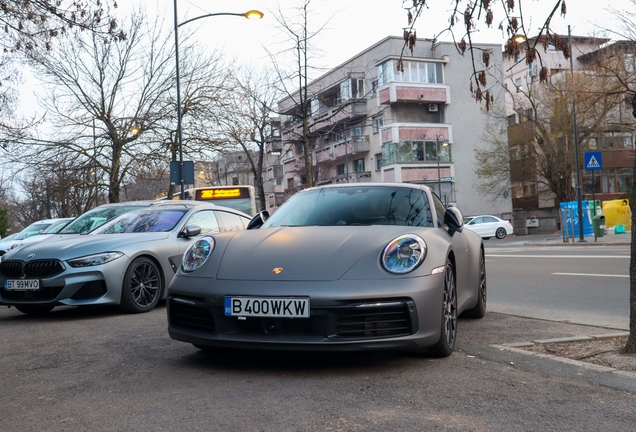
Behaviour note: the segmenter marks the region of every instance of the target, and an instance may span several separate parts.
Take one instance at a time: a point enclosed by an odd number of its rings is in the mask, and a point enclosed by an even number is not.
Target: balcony
[[[450,103],[450,95],[449,86],[444,84],[427,84],[399,82],[392,82],[379,90],[379,99],[381,104],[390,104],[398,102],[415,103],[446,104]]]
[[[283,161],[283,165],[284,173],[299,172],[305,172],[304,157],[305,156],[299,155]]]
[[[284,173],[283,170],[283,166],[281,165],[271,165],[267,170],[267,178],[270,179],[278,179],[278,180],[282,179]]]
[[[275,139],[268,143],[267,148],[267,152],[271,154],[273,153],[277,153],[278,155],[281,151],[282,153],[283,144],[279,137]]]
[[[367,105],[366,101],[355,101],[347,104],[340,104],[339,106],[320,111],[312,116],[310,121],[312,131],[317,131],[328,126],[344,122],[350,122],[367,115]]]

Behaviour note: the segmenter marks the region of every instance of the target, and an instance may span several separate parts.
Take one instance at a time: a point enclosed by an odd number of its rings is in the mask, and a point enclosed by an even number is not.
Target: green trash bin
[[[597,215],[593,216],[592,221],[594,236],[597,237],[603,237],[605,233],[605,216],[601,214],[602,215]]]

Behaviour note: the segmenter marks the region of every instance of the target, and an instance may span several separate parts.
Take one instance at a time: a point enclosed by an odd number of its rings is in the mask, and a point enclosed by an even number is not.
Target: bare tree
[[[230,146],[239,148],[244,151],[254,177],[254,184],[259,198],[261,210],[265,209],[265,197],[264,182],[262,176],[268,141],[271,137],[271,125],[272,117],[276,111],[276,103],[280,95],[271,84],[274,80],[273,71],[264,70],[258,73],[252,69],[245,69],[234,78],[234,91],[230,92],[226,100],[225,114],[220,118],[222,132],[226,135]]]
[[[473,73],[469,84],[472,95],[478,101],[484,101],[487,109],[494,100],[492,92],[497,83],[488,83],[488,69],[492,67],[489,52],[473,45],[473,34],[479,30],[479,26],[484,25],[490,28],[494,25],[501,31],[506,41],[504,48],[504,56],[511,58],[518,54],[523,54],[528,65],[538,60],[540,65],[539,74],[542,83],[548,80],[548,70],[541,60],[541,49],[547,52],[549,42],[568,59],[570,54],[567,40],[562,39],[551,29],[550,24],[555,15],[560,14],[565,15],[567,11],[565,0],[544,0],[547,6],[547,14],[538,30],[530,29],[525,19],[521,0],[455,0],[448,15],[448,26],[435,36],[431,42],[434,49],[439,37],[449,33],[460,54],[468,53],[472,62]],[[441,0],[402,0],[406,11],[408,24],[404,31],[405,43],[403,53],[408,49],[412,51],[417,39],[416,22],[421,21],[428,11],[428,4],[433,2],[440,3]]]

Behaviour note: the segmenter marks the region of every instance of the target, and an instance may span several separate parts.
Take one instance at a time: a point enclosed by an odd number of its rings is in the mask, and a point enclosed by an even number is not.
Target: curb
[[[550,339],[540,339],[532,341],[512,343],[490,345],[490,347],[533,357],[554,360],[559,362],[581,367],[586,369],[605,373],[609,373],[636,380],[636,372],[624,371],[609,367],[594,364],[568,358],[560,357],[554,355],[537,353],[523,349],[521,349],[531,347],[537,344],[563,342],[571,342],[610,339],[617,337],[629,336],[629,332],[616,332],[590,336],[584,335]]]
[[[614,246],[618,245],[623,246],[627,246],[631,245],[631,241],[625,241],[599,242],[590,241],[584,242],[576,242],[572,243],[555,240],[556,241],[538,242],[528,242],[524,243],[524,246],[555,246],[553,247],[562,246]]]

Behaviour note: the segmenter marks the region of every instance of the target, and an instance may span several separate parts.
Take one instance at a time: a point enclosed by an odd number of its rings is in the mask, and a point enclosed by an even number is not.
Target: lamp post
[[[263,13],[254,9],[244,13],[229,13],[225,12],[219,13],[211,13],[203,15],[178,23],[177,6],[177,0],[174,0],[174,25],[175,47],[176,71],[175,69],[176,79],[177,103],[177,135],[179,159],[179,172],[180,194],[180,199],[184,201],[185,197],[184,164],[183,159],[182,130],[181,102],[180,91],[179,51],[178,36],[178,28],[186,24],[199,19],[216,16],[238,16],[253,20],[262,19]]]
[[[578,215],[579,237],[579,242],[587,242],[584,238],[584,230],[583,223],[584,219],[582,215],[582,207],[581,186],[579,167],[579,160],[578,139],[576,115],[576,110],[575,95],[572,50],[570,26],[568,24],[568,41],[570,57],[570,69],[572,81],[572,104],[573,126],[574,149],[575,155],[576,185],[577,207]]]
[[[440,163],[440,137],[443,141],[441,145],[445,147],[448,146],[446,139],[443,134],[438,134],[440,135],[436,135],[436,150],[437,160],[438,182],[438,194],[440,199],[442,199],[441,192],[441,184]]]
[[[98,167],[97,162],[96,136],[96,133],[95,118],[93,118],[92,121],[93,144],[94,148],[95,162],[94,170],[95,192],[95,207],[98,207],[98,192],[97,171]]]

